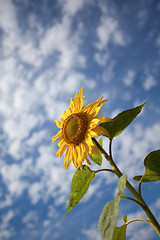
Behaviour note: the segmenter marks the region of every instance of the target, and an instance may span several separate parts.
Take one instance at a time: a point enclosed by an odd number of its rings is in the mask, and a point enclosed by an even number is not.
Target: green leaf
[[[67,215],[71,210],[76,205],[77,205],[82,198],[84,196],[88,189],[90,184],[94,178],[95,176],[95,172],[92,171],[87,165],[83,165],[83,167],[82,169],[78,168],[75,173],[72,179],[71,188],[71,192],[69,202]]]
[[[127,175],[123,175],[119,180],[118,185],[118,190],[119,190],[114,200],[111,201],[106,204],[103,210],[99,219],[98,227],[102,237],[106,240],[112,240],[113,233],[116,223],[118,215],[119,209],[119,203],[122,195],[123,195],[125,188],[127,179]]]
[[[100,167],[102,164],[102,156],[100,151],[98,149],[99,153],[100,154],[94,154],[92,155],[88,153],[88,155],[92,161],[99,165]],[[101,148],[103,144],[102,139],[101,137],[99,140],[99,144],[101,145]]]
[[[155,150],[157,151],[153,151],[147,155],[144,161],[144,164],[146,168],[156,173],[159,173],[160,175],[160,150]]]
[[[123,219],[125,224],[126,222],[127,224],[127,215],[125,215]]]
[[[109,134],[110,138],[111,139],[116,136],[117,136],[124,131],[127,127],[136,117],[139,114],[146,103],[147,101],[146,102],[141,105],[140,105],[136,107],[122,112],[115,117],[112,122],[108,122],[102,123],[98,126],[100,126],[106,129]]]
[[[147,155],[144,161],[145,168],[145,172],[143,176],[141,176],[143,175],[136,176],[132,178],[136,181],[140,181],[142,177],[143,177],[142,182],[151,182],[160,180],[160,150],[157,150],[152,152]]]
[[[144,178],[143,179],[142,182],[150,182],[159,181],[160,179],[160,174],[156,174],[152,173],[154,174],[144,176],[144,177],[143,176],[143,175],[134,176],[133,179],[136,181],[140,181],[142,177]]]
[[[125,224],[119,227],[115,227],[113,234],[112,240],[126,240],[126,231],[127,225]]]

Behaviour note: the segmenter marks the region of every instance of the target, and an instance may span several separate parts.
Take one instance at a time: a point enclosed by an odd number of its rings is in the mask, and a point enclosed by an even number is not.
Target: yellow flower
[[[63,113],[65,114],[61,116],[61,121],[56,120],[57,127],[61,129],[52,139],[52,143],[58,138],[60,138],[58,142],[59,149],[56,155],[60,158],[66,149],[64,160],[64,165],[67,170],[72,160],[76,170],[78,167],[82,168],[82,164],[86,158],[87,164],[91,164],[87,157],[87,153],[94,154],[94,153],[99,154],[99,152],[95,144],[91,139],[103,135],[108,135],[107,131],[103,128],[97,125],[103,122],[108,122],[112,119],[105,117],[95,117],[101,109],[102,103],[108,101],[102,97],[94,102],[87,105],[87,106],[83,107],[83,86],[78,93],[78,89],[73,101],[71,97],[70,105],[68,110]]]

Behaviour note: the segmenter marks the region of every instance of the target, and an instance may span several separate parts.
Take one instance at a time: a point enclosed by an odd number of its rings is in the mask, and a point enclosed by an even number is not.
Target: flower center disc
[[[62,132],[63,132],[63,136],[66,142],[70,144],[78,145],[80,143],[84,140],[86,131],[87,131],[88,125],[88,121],[87,116],[83,113],[77,113],[70,115],[65,121],[63,125]]]

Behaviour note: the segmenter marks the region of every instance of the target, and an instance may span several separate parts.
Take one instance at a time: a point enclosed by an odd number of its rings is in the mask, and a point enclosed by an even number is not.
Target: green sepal
[[[100,232],[102,237],[106,240],[112,240],[112,238],[116,223],[118,215],[119,210],[119,206],[120,200],[124,192],[126,184],[127,179],[127,175],[123,175],[119,180],[118,185],[118,190],[119,190],[114,200],[111,201],[106,204],[100,216],[98,226]]]
[[[144,175],[141,175],[133,177],[133,178],[135,181],[139,181],[141,180],[143,182],[152,182],[160,180],[160,150],[155,150],[157,151],[152,151],[152,152],[148,154],[144,160],[145,171]]]
[[[100,167],[102,164],[102,156],[100,151],[99,150],[98,148],[99,154],[94,154],[92,155],[88,153],[88,155],[92,161],[99,165]],[[99,142],[100,146],[103,147],[103,142],[101,137],[98,142]]]
[[[117,136],[123,132],[125,130],[141,111],[144,106],[147,102],[146,100],[146,102],[141,105],[140,105],[136,107],[122,112],[112,119],[114,120],[110,122],[100,123],[102,124],[98,125],[106,129],[109,134],[109,138],[111,139],[116,136]]]
[[[72,210],[72,208],[76,206],[85,194],[86,193],[88,189],[90,184],[94,178],[95,176],[95,172],[90,169],[87,165],[83,165],[82,169],[80,168],[77,169],[72,179],[71,188],[71,192],[69,200],[68,211],[66,215],[65,216]]]
[[[126,240],[126,233],[127,225],[125,224],[119,227],[115,227],[114,230],[112,240]]]

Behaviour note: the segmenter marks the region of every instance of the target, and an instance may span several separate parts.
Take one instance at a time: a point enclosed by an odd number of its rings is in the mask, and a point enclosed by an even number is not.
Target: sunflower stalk
[[[137,192],[133,186],[132,186],[128,180],[126,182],[126,186],[128,189],[132,194],[135,198],[136,199],[135,202],[140,205],[150,220],[151,225],[153,226],[157,233],[160,238],[160,226],[157,220],[146,203],[142,197],[141,192]],[[114,172],[119,179],[123,174],[122,173],[117,166],[114,161],[112,155],[112,139],[110,140],[109,147],[109,156],[106,152],[100,145],[97,141],[95,138],[94,141],[96,145],[100,151],[109,162],[113,170],[113,174]],[[149,220],[145,221],[148,222]]]

